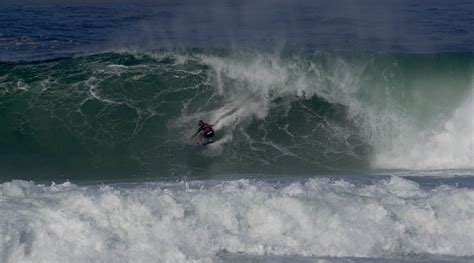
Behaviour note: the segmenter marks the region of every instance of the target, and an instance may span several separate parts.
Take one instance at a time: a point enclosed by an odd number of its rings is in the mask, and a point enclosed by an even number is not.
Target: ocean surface
[[[474,262],[474,1],[330,1],[168,1],[126,0],[19,1],[5,0],[0,3],[0,262]],[[215,125],[215,143],[200,147],[191,138],[200,119]]]

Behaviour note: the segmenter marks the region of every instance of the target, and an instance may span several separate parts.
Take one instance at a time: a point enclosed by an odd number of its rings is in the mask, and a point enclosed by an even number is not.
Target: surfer
[[[191,139],[192,138],[199,134],[197,141],[198,144],[205,145],[213,142],[212,138],[215,136],[214,131],[212,128],[213,125],[208,124],[204,122],[201,120],[199,120],[199,124],[198,122],[199,127],[196,133],[192,135]],[[208,140],[204,143],[203,144],[203,139],[205,138]]]

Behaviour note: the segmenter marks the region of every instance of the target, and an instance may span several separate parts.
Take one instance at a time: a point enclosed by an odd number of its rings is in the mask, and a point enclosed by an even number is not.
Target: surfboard
[[[212,140],[214,141],[205,142],[202,144],[200,144],[195,142],[189,143],[185,143],[191,146],[206,146],[206,145],[214,143],[216,141]]]
[[[200,145],[204,146],[210,144],[214,142],[214,140],[210,141],[208,141],[203,143],[203,144]]]

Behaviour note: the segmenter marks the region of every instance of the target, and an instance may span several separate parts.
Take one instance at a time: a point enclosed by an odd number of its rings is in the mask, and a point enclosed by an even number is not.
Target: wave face
[[[182,183],[160,183],[102,186],[78,186],[68,183],[46,186],[24,181],[13,181],[0,185],[0,257],[3,262],[107,262],[120,260],[120,262],[191,262],[215,260],[217,255],[223,251],[260,255],[277,255],[387,258],[445,256],[473,258],[474,254],[474,190],[443,185],[433,188],[424,188],[410,180],[392,177],[366,185],[324,178],[308,179],[299,182],[279,183],[250,180]]]
[[[35,179],[78,178],[85,180],[93,178],[116,179],[133,176],[137,178],[169,178],[187,176],[210,179],[216,174],[313,174],[348,170],[387,169],[472,169],[474,161],[473,147],[474,135],[472,131],[474,56],[470,53],[433,54],[429,55],[389,54],[380,55],[372,54],[348,55],[338,53],[270,54],[264,53],[191,50],[187,52],[111,53],[48,61],[0,65],[0,164],[4,181],[13,178]],[[216,142],[206,147],[197,147],[188,137],[196,130],[199,118],[215,124],[217,132]]]

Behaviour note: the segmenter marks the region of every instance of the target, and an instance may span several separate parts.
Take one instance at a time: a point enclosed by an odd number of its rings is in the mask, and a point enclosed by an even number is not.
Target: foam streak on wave
[[[414,182],[398,177],[393,177],[370,185],[357,185],[341,180],[334,181],[325,178],[311,179],[299,182],[276,184],[268,182],[243,180],[217,183],[198,181],[190,183],[163,183],[105,186],[77,186],[69,183],[47,186],[24,181],[13,181],[0,185],[0,259],[4,262],[79,262],[90,261],[153,262],[209,261],[213,259],[219,251],[244,252],[249,254],[270,255],[385,257],[397,257],[409,255],[474,256],[474,189],[441,186],[433,189],[424,189]]]

